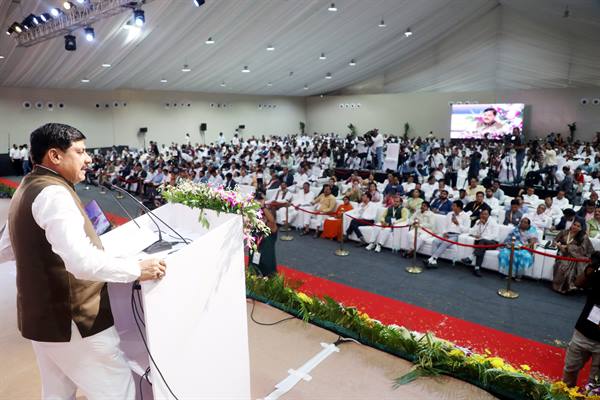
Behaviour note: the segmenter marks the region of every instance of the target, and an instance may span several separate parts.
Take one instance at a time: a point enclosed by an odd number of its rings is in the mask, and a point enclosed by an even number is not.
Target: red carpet
[[[383,323],[401,325],[413,330],[423,332],[430,331],[439,337],[469,348],[482,354],[487,349],[494,355],[502,358],[517,366],[527,363],[532,369],[553,379],[561,379],[565,350],[560,348],[541,343],[436,312],[420,307],[321,278],[280,265],[278,269],[291,279],[304,281],[301,291],[319,296],[327,295],[346,305],[353,305]],[[129,219],[117,215],[106,213],[109,220],[118,226]],[[6,178],[0,178],[0,183],[16,188],[19,184]],[[580,386],[589,372],[589,364],[580,375]]]
[[[279,271],[287,277],[305,282],[300,289],[306,293],[320,296],[327,295],[344,304],[356,306],[362,311],[385,324],[397,324],[419,332],[432,332],[437,336],[473,350],[483,354],[487,348],[494,356],[499,356],[516,366],[524,364],[529,365],[531,369],[556,380],[561,378],[565,351],[564,349],[548,345],[457,318],[442,314],[420,307],[321,278],[283,266],[278,266]],[[580,385],[589,372],[589,364],[580,375]]]

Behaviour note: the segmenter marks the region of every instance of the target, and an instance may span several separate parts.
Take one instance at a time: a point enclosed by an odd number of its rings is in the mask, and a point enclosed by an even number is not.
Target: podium
[[[135,219],[139,226],[131,221],[101,236],[106,251],[116,256],[146,258],[165,258],[167,265],[167,274],[162,280],[142,282],[140,291],[132,291],[132,284],[109,283],[109,293],[116,328],[121,338],[121,347],[134,374],[138,400],[142,389],[144,399],[174,399],[168,388],[180,399],[250,399],[249,345],[247,327],[242,219],[239,215],[203,211],[211,226],[207,229],[199,223],[200,211],[180,204],[167,204],[153,211],[191,243],[186,244],[163,224],[158,221],[164,239],[176,243],[173,248],[162,253],[147,255],[140,251],[158,239],[156,227],[147,214]],[[161,373],[151,361],[133,316],[132,301],[140,299],[143,308],[141,329],[151,354]],[[148,380],[143,376],[149,367]],[[169,386],[161,379],[160,372]]]

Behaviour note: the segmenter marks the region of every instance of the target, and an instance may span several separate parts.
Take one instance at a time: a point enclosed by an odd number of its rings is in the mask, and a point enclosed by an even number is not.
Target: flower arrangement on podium
[[[209,222],[203,210],[213,210],[218,214],[222,212],[241,215],[243,220],[244,243],[249,249],[256,250],[257,244],[257,238],[260,236],[269,236],[270,230],[264,222],[260,204],[254,200],[253,194],[244,194],[237,190],[226,190],[222,187],[218,187],[214,188],[206,184],[197,184],[190,181],[183,181],[174,186],[165,186],[160,189],[162,197],[166,200],[173,203],[180,203],[191,208],[200,209],[199,221],[204,227],[209,228]]]

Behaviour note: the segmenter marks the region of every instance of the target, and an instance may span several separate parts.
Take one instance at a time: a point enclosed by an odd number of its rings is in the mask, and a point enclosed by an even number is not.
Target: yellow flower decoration
[[[448,354],[453,357],[464,357],[465,355],[461,350],[457,349],[452,349]]]
[[[302,292],[298,292],[296,295],[302,302],[312,304],[313,300],[309,296]]]
[[[530,371],[531,369],[531,367],[527,365],[523,364],[524,365],[520,365],[520,368],[524,371]]]
[[[498,357],[491,357],[487,359],[494,368],[499,369],[503,369],[505,366],[505,364],[504,360]]]

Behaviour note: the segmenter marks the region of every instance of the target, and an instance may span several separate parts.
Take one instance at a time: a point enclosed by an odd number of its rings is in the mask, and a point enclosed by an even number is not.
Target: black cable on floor
[[[266,323],[260,322],[255,319],[253,314],[255,309],[256,301],[255,299],[252,299],[253,303],[250,315],[251,320],[255,323],[262,326],[273,326],[278,324],[289,320],[296,319],[296,317],[295,316],[287,317],[281,320],[271,323]]]
[[[140,290],[139,285],[136,281],[132,287],[131,299],[133,315],[135,323],[149,357],[156,370],[159,374],[162,381],[163,381],[169,392],[176,400],[178,400],[178,398],[173,392],[156,363],[150,351],[142,330],[142,328],[140,325],[140,321],[138,321],[138,312],[137,307],[135,299],[135,291]]]

